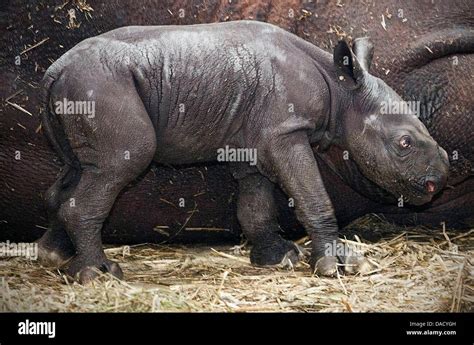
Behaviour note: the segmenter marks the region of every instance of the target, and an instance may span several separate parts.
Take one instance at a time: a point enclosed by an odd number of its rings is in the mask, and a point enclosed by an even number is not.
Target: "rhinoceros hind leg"
[[[41,265],[50,268],[59,268],[65,264],[70,259],[75,255],[75,251],[71,241],[64,229],[56,229],[48,229],[41,239],[37,241],[38,247],[38,259]]]
[[[64,126],[66,130],[73,129],[66,133],[71,143],[71,148],[80,165],[80,180],[59,208],[58,215],[59,222],[63,225],[74,246],[76,254],[63,269],[67,275],[82,283],[87,283],[103,272],[107,272],[121,279],[123,275],[119,265],[107,259],[102,246],[101,232],[103,224],[110,212],[119,193],[131,182],[145,171],[155,156],[157,143],[155,130],[140,98],[129,88],[122,89],[119,85],[111,85],[107,99],[96,100],[96,113],[93,121],[94,131],[78,130],[91,127],[90,118],[65,116],[61,118],[69,126]],[[122,101],[116,102],[113,96],[115,91]]]
[[[303,256],[301,251],[293,242],[283,239],[279,233],[280,229],[277,222],[277,210],[274,199],[273,192],[274,186],[272,182],[259,173],[252,173],[239,178],[239,194],[237,210],[237,215],[244,234],[253,244],[250,255],[251,263],[259,266],[272,265],[276,265],[291,266],[297,263]]]
[[[113,276],[118,279],[123,279],[123,273],[118,263],[112,261],[107,259],[103,259],[100,263],[94,263],[85,266],[81,260],[78,260],[72,263],[67,267],[66,272],[68,276],[68,280],[77,281],[84,285],[89,283],[95,280],[99,276],[104,273],[109,273]]]
[[[285,240],[275,233],[275,237],[270,238],[270,236],[265,239],[254,244],[251,250],[250,257],[251,263],[258,266],[277,265],[286,268],[290,268],[303,258],[304,256],[302,252],[297,245],[290,241]]]
[[[37,242],[38,246],[38,259],[41,265],[47,267],[58,268],[65,264],[75,253],[74,247],[64,227],[58,220],[57,214],[60,204],[66,200],[77,182],[80,174],[72,168],[66,166],[56,181],[48,190],[45,195],[45,199],[50,227]]]
[[[81,178],[77,186],[71,194],[70,198],[73,202],[66,202],[61,205],[58,215],[74,245],[77,255],[69,261],[64,269],[66,274],[82,283],[86,283],[92,280],[102,272],[108,272],[120,279],[123,275],[119,265],[107,259],[102,247],[101,232],[102,226],[112,207],[119,192],[145,169],[151,161],[153,152],[149,152],[145,147],[138,147],[130,151],[135,157],[135,162],[124,162],[123,165],[118,164],[110,165],[110,161],[103,162],[106,165],[98,164],[93,167],[85,166],[81,174]],[[154,148],[154,144],[147,149]]]

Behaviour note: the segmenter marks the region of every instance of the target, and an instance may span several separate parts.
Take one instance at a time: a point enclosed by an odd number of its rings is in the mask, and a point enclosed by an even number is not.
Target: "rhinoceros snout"
[[[440,155],[434,159],[431,163],[427,170],[427,175],[425,176],[423,185],[426,193],[430,195],[434,195],[440,191],[444,188],[447,182],[449,171],[449,161],[447,153],[445,150],[438,146],[437,148]]]

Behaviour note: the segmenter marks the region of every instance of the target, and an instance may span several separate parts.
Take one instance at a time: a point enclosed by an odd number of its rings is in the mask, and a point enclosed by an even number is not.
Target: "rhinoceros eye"
[[[410,148],[412,145],[412,141],[410,137],[406,135],[401,138],[399,143],[401,148],[406,149]]]

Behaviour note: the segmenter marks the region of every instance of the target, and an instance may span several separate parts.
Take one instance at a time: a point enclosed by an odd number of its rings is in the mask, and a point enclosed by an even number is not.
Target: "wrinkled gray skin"
[[[238,217],[244,234],[254,243],[250,258],[256,265],[270,265],[290,260],[294,264],[301,254],[297,246],[279,236],[273,192],[275,182],[294,200],[296,214],[312,240],[311,265],[319,275],[336,274],[338,260],[346,265],[346,273],[367,269],[367,261],[356,257],[339,257],[325,254],[325,245],[335,243],[338,231],[333,207],[323,184],[311,145],[319,145],[322,151],[333,144],[347,150],[367,177],[387,191],[416,205],[427,203],[446,182],[448,167],[446,152],[433,140],[422,123],[412,114],[381,114],[382,102],[401,101],[400,97],[382,81],[367,72],[372,55],[372,47],[367,39],[356,40],[352,50],[341,40],[332,55],[273,25],[248,21],[228,23],[182,26],[126,27],[83,41],[57,60],[47,71],[44,78],[45,97],[49,110],[43,113],[43,124],[51,142],[68,167],[46,195],[52,228],[39,240],[43,258],[62,263],[71,257],[64,270],[83,284],[97,276],[96,268],[122,277],[120,267],[106,258],[101,245],[101,228],[119,192],[145,170],[152,161],[167,164],[184,164],[216,160],[218,149],[228,145],[235,148],[256,148],[258,156],[256,168],[243,163],[233,165],[234,175],[239,181]],[[54,114],[54,103],[64,99],[81,101],[95,101],[95,116]]]

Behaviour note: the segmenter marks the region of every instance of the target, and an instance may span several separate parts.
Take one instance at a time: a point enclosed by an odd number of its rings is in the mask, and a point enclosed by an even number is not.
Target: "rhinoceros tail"
[[[43,78],[41,88],[41,107],[40,116],[45,135],[53,148],[61,160],[66,164],[74,168],[80,168],[80,162],[74,154],[61,124],[52,107],[50,96],[52,86],[58,77],[54,75],[48,70]]]

